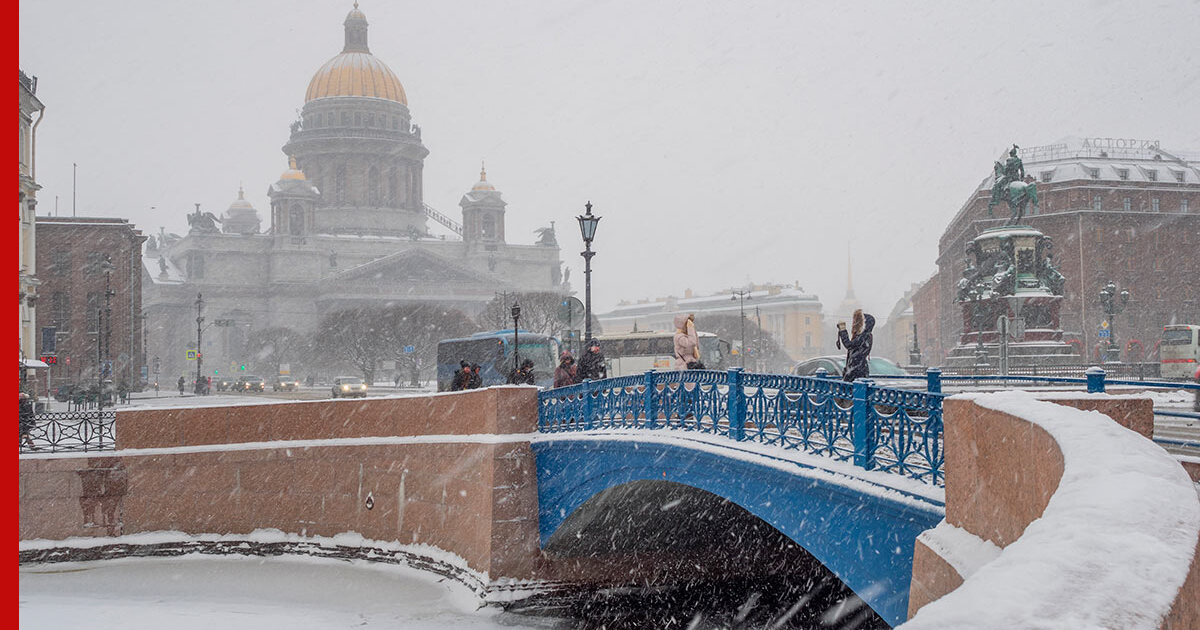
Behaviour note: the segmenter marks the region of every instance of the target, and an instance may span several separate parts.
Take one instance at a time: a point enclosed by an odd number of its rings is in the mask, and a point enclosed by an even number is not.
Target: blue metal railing
[[[939,486],[943,485],[942,393],[881,387],[866,379],[851,383],[824,377],[747,373],[735,368],[726,372],[698,370],[654,372],[600,380],[539,392],[539,431],[549,433],[603,429],[651,429],[668,428],[713,434],[734,440],[774,445],[848,461],[861,468],[899,474]]]

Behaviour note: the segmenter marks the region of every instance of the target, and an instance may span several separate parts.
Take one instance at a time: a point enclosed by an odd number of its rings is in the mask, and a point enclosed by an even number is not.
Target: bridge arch
[[[945,516],[940,503],[817,469],[740,450],[734,442],[727,448],[705,443],[688,444],[687,440],[620,436],[556,436],[545,437],[532,445],[537,461],[540,539],[543,549],[552,544],[568,519],[598,494],[638,481],[664,481],[690,486],[729,501],[778,530],[807,551],[847,585],[893,626],[906,620],[914,541],[919,533],[936,525]]]

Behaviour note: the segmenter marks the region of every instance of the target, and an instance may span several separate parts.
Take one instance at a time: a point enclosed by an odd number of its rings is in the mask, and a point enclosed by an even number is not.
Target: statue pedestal
[[[1047,367],[1076,364],[1081,360],[1072,347],[1063,341],[1063,332],[1059,324],[1063,279],[1052,264],[1052,241],[1039,231],[1027,226],[1008,226],[986,230],[967,245],[968,262],[963,280],[959,283],[959,301],[962,306],[963,332],[959,342],[947,358],[946,367],[965,368],[982,367],[981,361],[985,360],[989,368],[997,368],[1006,361],[1009,368]]]

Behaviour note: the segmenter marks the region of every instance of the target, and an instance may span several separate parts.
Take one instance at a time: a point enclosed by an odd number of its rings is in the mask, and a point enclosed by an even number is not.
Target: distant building
[[[1107,138],[1066,138],[1053,145],[1018,150],[1026,172],[1037,184],[1041,207],[1021,221],[1054,238],[1054,264],[1067,279],[1060,323],[1069,340],[1086,354],[1081,360],[1096,360],[1100,343],[1097,332],[1106,318],[1099,301],[1100,289],[1110,280],[1133,295],[1127,307],[1113,322],[1124,360],[1153,359],[1163,325],[1175,323],[1200,323],[1200,162],[1194,154],[1185,155],[1163,149],[1158,142]],[[964,245],[984,229],[1003,225],[1010,216],[1006,205],[995,206],[994,215],[987,210],[994,174],[984,179],[943,232],[939,242],[938,271],[912,297],[925,363],[938,366],[958,341],[963,322],[960,306],[955,300],[965,261]]]
[[[37,328],[36,305],[38,294],[36,232],[36,193],[40,188],[35,179],[35,137],[37,125],[41,122],[44,106],[36,96],[37,79],[19,71],[19,218],[18,241],[19,283],[19,347],[22,363],[22,379],[27,378],[26,366],[38,365],[36,348]]]
[[[888,358],[900,365],[912,365],[910,354],[913,344],[913,335],[914,313],[912,298],[922,283],[914,283],[894,305],[885,318],[876,325],[874,340],[873,355]]]
[[[252,331],[279,326],[312,333],[324,316],[352,307],[421,302],[442,304],[474,315],[500,292],[539,291],[568,293],[552,228],[535,244],[514,244],[505,230],[507,203],[483,170],[460,200],[461,223],[429,207],[423,196],[423,161],[429,153],[412,118],[405,91],[395,73],[368,49],[366,16],[356,6],[344,20],[344,49],[317,70],[308,85],[304,105],[283,149],[290,161],[287,170],[269,188],[269,220],[265,221],[241,193],[220,217],[197,208],[189,217],[190,229],[184,237],[163,233],[148,243],[144,265],[152,356],[159,356],[164,375],[194,374],[194,364],[186,361],[186,350],[195,346],[196,295],[203,294],[205,318],[233,323],[206,331],[202,347],[206,373],[234,364],[255,363],[243,352]],[[440,225],[441,237],[430,232],[429,220]]]
[[[110,329],[106,356],[111,363],[110,377],[115,386],[123,382],[136,389],[141,385],[142,367],[147,365],[143,344],[142,297],[142,244],[146,237],[125,219],[90,217],[42,217],[37,220],[38,258],[43,325],[56,327],[57,363],[50,368],[51,386],[69,383],[91,385],[98,382],[103,332]],[[111,309],[111,320],[102,325],[98,315],[106,306]],[[106,274],[112,297],[105,303]]]
[[[822,354],[825,345],[822,305],[817,296],[805,292],[797,285],[764,284],[751,286],[744,305],[746,317],[752,321],[760,321],[762,330],[772,336],[794,361]],[[699,330],[705,330],[703,316],[715,314],[739,316],[743,309],[738,300],[731,300],[731,292],[727,291],[707,296],[695,296],[689,289],[682,298],[668,297],[634,303],[623,302],[611,311],[596,316],[606,334],[638,331],[674,331],[674,315],[681,313],[696,313]],[[741,339],[729,339],[736,348],[740,344]]]

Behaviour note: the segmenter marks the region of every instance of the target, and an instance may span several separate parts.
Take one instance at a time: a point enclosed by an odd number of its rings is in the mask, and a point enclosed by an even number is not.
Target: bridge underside
[[[539,525],[543,549],[553,557],[606,558],[605,566],[625,566],[620,557],[635,561],[633,565],[662,567],[663,575],[678,570],[737,577],[772,575],[815,575],[827,568],[892,626],[905,621],[915,536],[939,522],[944,514],[938,504],[900,497],[859,481],[849,483],[829,473],[773,462],[732,449],[725,453],[668,441],[577,439],[567,436],[534,443],[538,474]]]

